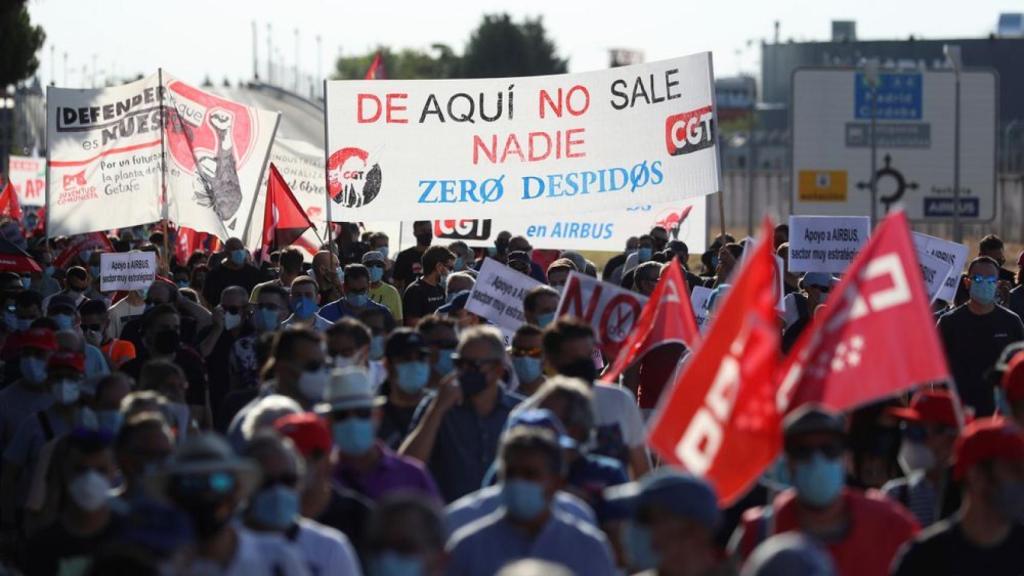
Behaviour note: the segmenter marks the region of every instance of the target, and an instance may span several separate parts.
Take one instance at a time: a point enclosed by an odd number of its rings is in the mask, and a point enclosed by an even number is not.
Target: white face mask
[[[934,453],[928,446],[923,443],[917,443],[904,439],[901,444],[897,459],[900,466],[904,473],[909,475],[914,472],[921,471],[927,471],[933,468],[937,462]]]
[[[90,470],[75,477],[68,486],[69,495],[78,507],[88,512],[92,512],[100,509],[108,502],[111,485],[107,477],[94,470]]]
[[[303,371],[298,381],[298,390],[307,401],[319,401],[323,399],[324,391],[328,383],[330,375],[327,371],[322,368],[314,371]]]
[[[229,331],[234,329],[238,327],[241,323],[241,315],[234,313],[225,313],[224,318],[224,328]]]

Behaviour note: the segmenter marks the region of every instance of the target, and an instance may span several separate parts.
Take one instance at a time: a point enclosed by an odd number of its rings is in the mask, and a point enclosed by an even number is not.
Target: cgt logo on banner
[[[601,351],[607,358],[615,358],[631,333],[647,301],[646,297],[613,284],[602,282],[588,276],[573,272],[569,276],[558,307],[557,316],[567,315],[574,316],[591,325],[597,335]]]
[[[639,204],[659,204],[711,194],[719,189],[720,171],[716,146],[712,64],[709,52],[670,60],[579,74],[514,78],[404,81],[342,81],[326,83],[327,166],[333,201],[349,209],[337,219],[369,221],[463,218],[534,217],[538,214],[577,214],[624,209]]]

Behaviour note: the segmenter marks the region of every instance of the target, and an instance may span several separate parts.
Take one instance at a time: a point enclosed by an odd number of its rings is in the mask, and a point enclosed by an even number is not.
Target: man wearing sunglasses
[[[813,314],[817,306],[824,304],[831,290],[838,280],[829,274],[820,272],[807,272],[799,282],[800,291],[789,294],[785,297],[783,318],[784,324],[782,344],[783,351],[787,351],[794,345],[801,334],[813,318]]]
[[[959,393],[965,405],[974,409],[976,416],[990,416],[995,410],[993,383],[985,377],[1008,344],[1024,339],[1024,325],[1016,314],[997,304],[996,299],[999,269],[998,263],[990,257],[980,256],[969,264],[966,282],[970,296],[967,303],[942,316],[938,322],[938,328],[945,347],[948,362]]]
[[[369,277],[369,295],[373,301],[386,307],[396,323],[402,324],[403,320],[402,297],[394,285],[384,281],[387,269],[387,260],[385,255],[378,251],[369,251],[362,256],[361,263],[367,268]]]
[[[846,486],[847,433],[845,418],[817,404],[805,404],[791,411],[784,420],[784,452],[793,486],[779,494],[770,506],[748,510],[729,546],[744,558],[763,540],[775,534],[799,531],[820,540],[831,555],[839,574],[843,576],[887,576],[893,558],[902,545],[918,532],[919,527],[912,515],[901,506],[882,497],[864,493]]]
[[[519,385],[515,392],[525,397],[530,397],[543,385],[546,380],[543,370],[542,332],[537,326],[530,324],[523,324],[518,328],[513,337],[509,353],[512,359],[512,365],[517,377]]]
[[[890,408],[887,413],[901,421],[903,437],[898,457],[898,462],[906,477],[888,482],[881,490],[893,500],[902,504],[913,513],[923,528],[954,513],[959,504],[959,492],[954,488],[949,474],[954,445],[960,431],[956,413],[955,400],[948,390],[922,390],[914,395],[908,408]]]
[[[436,394],[423,400],[414,418],[412,431],[401,447],[401,452],[428,464],[446,502],[451,502],[464,495],[479,489],[490,465],[496,459],[499,440],[509,414],[523,398],[505,391],[500,382],[505,374],[505,347],[501,334],[494,327],[476,326],[462,333],[456,350],[455,363],[456,372],[441,380]]]

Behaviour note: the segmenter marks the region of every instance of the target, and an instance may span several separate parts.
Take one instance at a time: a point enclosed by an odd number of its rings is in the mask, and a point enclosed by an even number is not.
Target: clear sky
[[[332,68],[335,56],[365,53],[378,45],[425,48],[436,42],[447,43],[460,51],[483,14],[506,11],[516,17],[541,15],[562,56],[568,57],[571,72],[606,67],[609,47],[643,50],[648,61],[708,50],[713,51],[716,76],[755,72],[759,65],[759,40],[772,38],[774,20],[780,20],[782,40],[827,40],[832,19],[856,19],[860,39],[980,37],[994,31],[999,12],[1024,11],[1021,0],[972,0],[966,10],[963,0],[714,0],[703,2],[684,0],[630,0],[622,3],[597,0],[362,0],[28,0],[32,19],[46,29],[47,42],[41,53],[40,79],[48,83],[55,68],[57,84],[64,85],[64,56],[67,52],[68,86],[87,86],[92,82],[94,58],[98,83],[108,74],[118,77],[154,72],[159,65],[186,81],[199,82],[208,75],[216,81],[251,78],[253,57],[252,22],[258,22],[261,74],[266,61],[266,22],[272,22],[272,38],[279,61],[290,67],[295,63],[296,32],[299,28],[299,60],[303,71],[317,73],[316,35],[322,35],[322,74]]]

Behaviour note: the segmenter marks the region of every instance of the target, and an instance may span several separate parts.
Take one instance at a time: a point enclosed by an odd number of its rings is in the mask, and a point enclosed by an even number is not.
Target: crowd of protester
[[[658,462],[645,447],[645,422],[688,353],[682,345],[662,345],[627,371],[617,385],[597,381],[606,364],[591,325],[557,313],[560,292],[572,272],[598,277],[599,268],[578,252],[533,250],[527,238],[501,233],[487,249],[435,242],[430,222],[415,222],[416,245],[392,255],[388,236],[344,223],[334,246],[310,258],[287,246],[262,263],[236,238],[215,253],[194,252],[184,263],[167,257],[162,231],[124,230],[110,238],[114,250],[158,252],[161,273],[148,289],[123,293],[100,292],[100,252],[87,249],[55,268],[70,239],[33,238],[23,243],[42,271],[29,273],[0,272],[4,316],[0,328],[0,503],[3,571],[33,575],[112,574],[562,576],[647,575],[1016,575],[1024,572],[1024,381],[1024,285],[1006,269],[1001,240],[987,236],[961,279],[955,303],[936,302],[936,321],[957,386],[936,385],[843,415],[812,404],[792,408],[783,422],[783,456],[735,505],[723,510],[709,482]],[[600,270],[600,278],[650,296],[667,266],[682,266],[688,285],[713,288],[712,309],[727,292],[745,247],[726,235],[692,259],[686,245],[660,226],[634,239]],[[543,283],[522,299],[525,321],[507,344],[502,333],[466,308],[482,259],[491,258]],[[787,274],[780,329],[785,350],[792,346],[838,281],[825,273]],[[779,225],[773,242],[785,260],[788,229]]]

